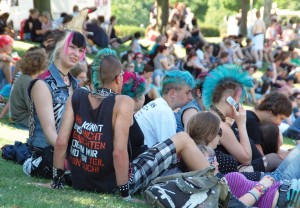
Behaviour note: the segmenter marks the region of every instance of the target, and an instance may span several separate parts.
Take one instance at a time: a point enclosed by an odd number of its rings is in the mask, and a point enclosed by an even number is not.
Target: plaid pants
[[[132,170],[131,175],[129,180],[130,190],[130,194],[133,194],[146,188],[151,181],[159,176],[167,170],[167,169],[177,165],[178,160],[175,147],[172,141],[169,139],[165,141],[157,144],[140,155],[132,162],[131,166]]]

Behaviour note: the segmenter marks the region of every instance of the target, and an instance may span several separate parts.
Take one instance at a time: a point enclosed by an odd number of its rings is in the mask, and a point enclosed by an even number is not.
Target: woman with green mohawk
[[[205,79],[203,87],[203,103],[205,107],[216,114],[220,118],[221,122],[220,126],[223,132],[222,136],[220,139],[220,144],[216,151],[218,160],[220,164],[220,169],[223,173],[230,172],[232,168],[228,161],[232,161],[233,158],[240,166],[240,171],[245,171],[250,172],[257,171],[261,172],[272,171],[275,169],[270,170],[271,165],[275,155],[271,154],[261,157],[252,157],[255,155],[259,154],[253,142],[248,136],[246,125],[246,111],[241,104],[237,104],[243,99],[246,94],[246,88],[252,87],[253,83],[251,77],[238,66],[232,65],[223,65],[225,66],[220,66],[213,70]],[[226,121],[226,118],[234,119],[236,124],[237,128],[231,128],[232,123]]]

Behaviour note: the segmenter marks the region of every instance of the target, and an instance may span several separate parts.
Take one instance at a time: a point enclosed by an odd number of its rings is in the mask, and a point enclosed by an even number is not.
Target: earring
[[[60,54],[59,53],[58,51],[55,56],[56,59],[58,59]]]

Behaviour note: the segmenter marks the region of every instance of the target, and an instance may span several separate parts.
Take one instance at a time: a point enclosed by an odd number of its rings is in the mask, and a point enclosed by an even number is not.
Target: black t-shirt
[[[88,97],[89,92],[84,89],[78,89],[74,91],[72,98],[72,105],[75,119],[73,129],[70,137],[67,154],[72,177],[72,186],[76,189],[95,192],[108,193],[112,193],[115,191],[116,183],[115,169],[113,163],[113,139],[112,116],[115,103],[115,95],[109,96],[102,101],[98,108],[94,109],[93,110]]]
[[[260,122],[256,114],[251,111],[247,110],[246,113],[246,125],[248,136],[249,137],[252,150],[252,160],[254,160],[261,157],[262,156],[258,150],[255,144],[262,144],[262,138],[260,130]],[[239,141],[239,139],[236,122],[235,124],[235,121],[233,125],[232,124],[232,128]]]
[[[31,37],[32,41],[37,42],[41,42],[42,38],[42,35],[38,35],[36,32],[36,30],[41,30],[42,28],[42,24],[38,19],[34,19],[36,20],[33,20],[33,25],[31,33]]]
[[[24,27],[24,33],[31,33],[31,30],[29,26],[29,23],[33,24],[33,20],[30,16],[25,22]]]
[[[86,30],[95,34],[91,35],[88,35],[88,39],[89,37],[97,46],[101,48],[105,48],[108,47],[108,37],[104,30],[96,24],[87,24],[86,26]]]
[[[132,155],[131,160],[133,161],[135,158],[148,149],[147,145],[144,145],[144,135],[142,131],[135,118],[133,118],[134,121],[132,126],[130,127],[129,132],[129,138],[131,149]]]

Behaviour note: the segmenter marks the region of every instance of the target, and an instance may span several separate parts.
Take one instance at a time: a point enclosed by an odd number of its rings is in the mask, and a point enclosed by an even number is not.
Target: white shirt
[[[146,105],[139,111],[135,114],[135,118],[137,121],[144,135],[144,144],[148,145],[149,148],[156,144],[156,143],[164,141],[168,139],[172,136],[176,134],[176,120],[174,114],[172,110],[167,103],[163,98],[157,98]]]

